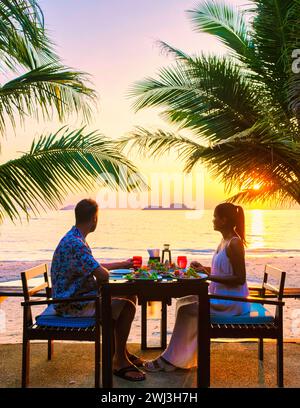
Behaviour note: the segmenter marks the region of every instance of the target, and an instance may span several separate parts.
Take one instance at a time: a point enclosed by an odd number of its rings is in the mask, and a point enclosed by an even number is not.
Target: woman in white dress
[[[209,288],[209,293],[232,296],[240,296],[244,297],[249,295],[246,279],[245,256],[244,250],[245,242],[245,231],[244,212],[242,207],[229,203],[222,203],[217,206],[214,211],[213,224],[214,230],[219,231],[222,235],[222,239],[213,257],[211,267],[205,267],[198,262],[192,262],[191,266],[197,270],[207,273],[211,282]],[[144,368],[148,371],[173,371],[177,368],[182,368],[186,369],[191,368],[197,365],[197,296],[186,296],[177,300],[176,309],[176,320],[172,336],[169,344],[166,350],[156,359],[145,363]],[[210,308],[211,314],[234,316],[249,313],[251,306],[247,303],[227,301],[212,300]]]

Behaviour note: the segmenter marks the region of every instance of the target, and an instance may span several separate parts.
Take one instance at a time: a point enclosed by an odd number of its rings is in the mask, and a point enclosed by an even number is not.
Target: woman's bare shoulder
[[[237,252],[244,251],[244,246],[242,241],[239,236],[235,236],[233,237],[232,237],[228,244],[226,249],[230,251],[228,252]]]

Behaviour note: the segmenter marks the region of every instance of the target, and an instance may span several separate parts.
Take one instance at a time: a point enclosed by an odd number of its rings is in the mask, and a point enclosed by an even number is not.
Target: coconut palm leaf
[[[300,74],[292,72],[292,50],[300,47],[300,32],[299,27],[300,1],[254,0],[243,14],[223,1],[207,0],[188,13],[196,30],[212,35],[226,45],[230,54],[223,58],[203,55],[192,56],[164,42],[160,42],[161,49],[175,58],[176,65],[160,70],[157,78],[148,78],[135,84],[130,92],[135,99],[134,107],[138,110],[153,106],[162,108],[162,116],[182,129],[191,129],[194,136],[189,140],[181,140],[181,136],[169,132],[166,136],[162,130],[135,132],[126,141],[154,158],[173,150],[185,164],[185,171],[190,172],[198,163],[206,165],[213,176],[224,183],[226,192],[239,191],[231,199],[245,202],[274,199],[278,202],[300,202],[300,145],[299,141],[300,127]]]
[[[73,112],[79,113],[82,112],[85,122],[90,119],[92,105],[88,102],[95,100],[95,92],[84,84],[86,80],[87,75],[83,73],[69,70],[59,64],[54,63],[41,66],[18,77],[8,82],[0,87],[0,132],[5,130],[8,117],[14,126],[17,114],[22,121],[29,115],[38,117],[41,115],[45,118],[50,118],[55,109],[60,121]]]
[[[200,3],[196,8],[187,11],[188,14],[193,24],[194,30],[210,34],[216,37],[240,58],[242,58],[246,61],[254,59],[254,51],[250,36],[249,35],[249,27],[242,12],[236,7],[227,4],[229,2],[212,0]]]
[[[28,58],[24,58],[24,48],[30,48],[38,52],[42,58],[42,63],[49,62],[49,60],[56,57],[53,51],[52,43],[46,34],[44,27],[44,16],[36,0],[2,0],[0,3],[0,48],[1,64],[2,68],[6,67],[12,70],[16,70],[16,64],[21,64],[30,69],[30,63]]]
[[[183,51],[163,41],[157,41],[156,43],[157,45],[160,49],[162,54],[174,56],[173,57],[178,60],[182,60],[185,62],[191,62],[189,63],[193,64],[193,58],[189,55]]]
[[[28,216],[31,209],[35,215],[42,209],[49,208],[57,208],[57,205],[62,203],[62,199],[70,192],[77,192],[83,189],[89,190],[106,186],[110,188],[131,191],[145,189],[146,185],[135,166],[121,154],[114,142],[95,132],[86,134],[83,129],[72,131],[62,129],[56,133],[44,136],[33,142],[30,151],[19,158],[0,165],[0,222],[7,215],[12,221],[20,217],[20,210]]]
[[[264,97],[265,90],[255,86],[233,62],[225,58],[201,55],[200,57],[190,57],[186,64],[178,63],[174,66],[162,69],[158,75],[158,79],[149,78],[143,81],[137,82],[132,88],[130,94],[136,98],[133,107],[138,110],[148,107],[161,106],[165,108],[161,116],[185,128],[191,128],[210,140],[214,140],[219,137],[225,138],[254,124],[262,107],[266,108],[267,97]]]
[[[232,190],[240,190],[241,194],[234,195],[234,199],[247,200],[251,201],[260,200],[265,201],[274,197],[278,203],[286,200],[287,195],[290,202],[300,202],[300,196],[300,144],[284,140],[281,135],[271,136],[267,133],[267,129],[261,125],[234,135],[230,138],[205,146],[199,144],[191,139],[173,133],[160,130],[153,132],[140,128],[127,137],[122,139],[119,145],[120,149],[127,146],[131,149],[135,148],[140,155],[147,155],[147,157],[159,158],[170,152],[176,153],[179,159],[185,163],[185,171],[190,172],[199,164],[205,164],[214,178],[225,183],[228,193]],[[255,184],[262,185],[258,191],[252,189]]]
[[[6,215],[12,220],[20,218],[21,212],[29,217],[31,211],[36,215],[43,209],[56,207],[68,193],[84,189],[89,190],[105,186],[115,189],[121,188],[129,191],[144,189],[146,185],[133,164],[122,155],[114,142],[95,132],[87,134],[83,128],[75,131],[60,130],[56,133],[41,137],[32,143],[30,151],[19,158],[0,165],[0,223]],[[24,122],[27,116],[39,118],[51,118],[55,112],[61,121],[72,113],[83,114],[84,121],[89,121],[91,114],[91,108],[96,96],[95,91],[87,85],[87,74],[64,67],[53,50],[51,42],[44,28],[43,14],[36,0],[0,0],[0,67],[9,78],[14,74],[15,78],[0,86],[0,133],[4,132],[9,120],[15,127],[17,118]]]
[[[127,149],[129,153],[133,150],[138,152],[139,155],[147,157],[158,158],[172,151],[176,150],[182,160],[186,160],[194,152],[202,147],[196,142],[189,138],[160,129],[154,132],[150,132],[142,127],[137,127],[129,136],[118,139],[117,145],[120,150]]]
[[[5,54],[0,47],[0,54],[2,57],[2,69],[5,73],[6,66],[13,72],[17,74],[26,70],[33,70],[39,66],[44,65],[51,63],[56,62],[60,59],[56,54],[51,48],[47,49],[47,45],[42,48],[37,48],[32,45],[27,38],[14,33],[9,35],[9,50],[10,54],[8,54],[8,50]],[[0,67],[1,69],[1,62]]]
[[[230,6],[224,2],[217,2],[212,0],[200,4],[196,9],[188,11],[196,31],[208,33],[220,39],[230,50],[234,52],[238,63],[243,63],[251,70],[253,78],[265,84],[270,91],[270,95],[277,106],[278,102],[287,113],[295,107],[290,98],[296,99],[292,92],[300,87],[292,83],[295,79],[291,69],[292,62],[291,58],[293,50],[300,47],[300,36],[298,28],[298,21],[300,10],[299,1],[289,0],[285,1],[275,0],[255,0],[252,7],[251,4],[248,11],[256,14],[251,25],[245,21],[244,14],[234,7]],[[295,77],[299,80],[299,75]]]
[[[256,0],[256,15],[253,21],[253,40],[256,44],[257,58],[262,61],[266,68],[265,75],[262,79],[272,91],[273,100],[280,104],[288,117],[294,117],[294,105],[291,100],[291,97],[295,97],[294,88],[294,81],[299,84],[299,75],[295,75],[292,71],[292,54],[294,49],[300,48],[300,37],[298,21],[299,21],[300,5],[299,1],[289,0],[285,1],[273,0]]]
[[[230,202],[238,202],[241,204],[246,204],[258,202],[271,205],[271,204],[281,206],[293,205],[295,202],[287,191],[279,187],[276,188],[272,185],[262,187],[258,190],[254,189],[249,189],[238,193],[230,197],[225,201]]]
[[[257,135],[251,138],[218,143],[213,146],[203,150],[196,151],[189,159],[186,163],[186,171],[190,171],[197,163],[201,162],[208,166],[211,174],[218,179],[226,184],[227,192],[236,189],[243,193],[234,196],[235,200],[239,198],[251,201],[260,200],[264,201],[272,198],[285,200],[287,194],[290,198],[290,201],[296,202],[300,202],[300,171],[299,167],[300,155],[300,149],[288,148],[290,147],[277,141],[271,142],[271,138],[261,136],[259,143]],[[253,185],[257,184],[261,186],[257,191],[253,191]]]
[[[60,122],[72,113],[83,114],[83,122],[90,122],[92,107],[95,101],[95,92],[88,84],[88,78],[87,74],[75,71],[62,65],[58,57],[53,50],[52,44],[44,28],[44,19],[43,14],[36,0],[18,0],[0,2],[0,57],[2,70],[11,77],[11,73],[18,76],[4,84],[0,84],[0,134],[4,132],[9,121],[14,127],[18,117],[22,123],[27,116],[48,119],[52,117],[53,113],[57,114]]]

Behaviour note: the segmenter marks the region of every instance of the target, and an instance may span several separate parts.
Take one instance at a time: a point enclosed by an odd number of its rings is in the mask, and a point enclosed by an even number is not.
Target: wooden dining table
[[[195,279],[177,280],[164,280],[154,281],[148,280],[128,281],[124,280],[114,281],[110,281],[102,286],[101,290],[102,298],[102,379],[104,388],[113,388],[112,357],[112,346],[113,326],[111,306],[111,298],[121,296],[123,297],[135,295],[139,298],[146,299],[148,298],[154,301],[165,301],[171,298],[178,298],[191,295],[198,296],[198,353],[197,376],[197,387],[202,388],[210,387],[210,339],[209,335],[210,313],[208,291],[208,282],[204,279]]]

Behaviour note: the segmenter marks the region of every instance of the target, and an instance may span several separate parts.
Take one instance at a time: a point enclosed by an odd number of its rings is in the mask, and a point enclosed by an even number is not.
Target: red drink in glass
[[[142,257],[140,256],[133,256],[133,265],[134,269],[137,269],[141,267],[142,265]]]
[[[187,264],[187,257],[185,256],[178,256],[177,259],[177,263],[180,269],[182,269],[186,268]]]

